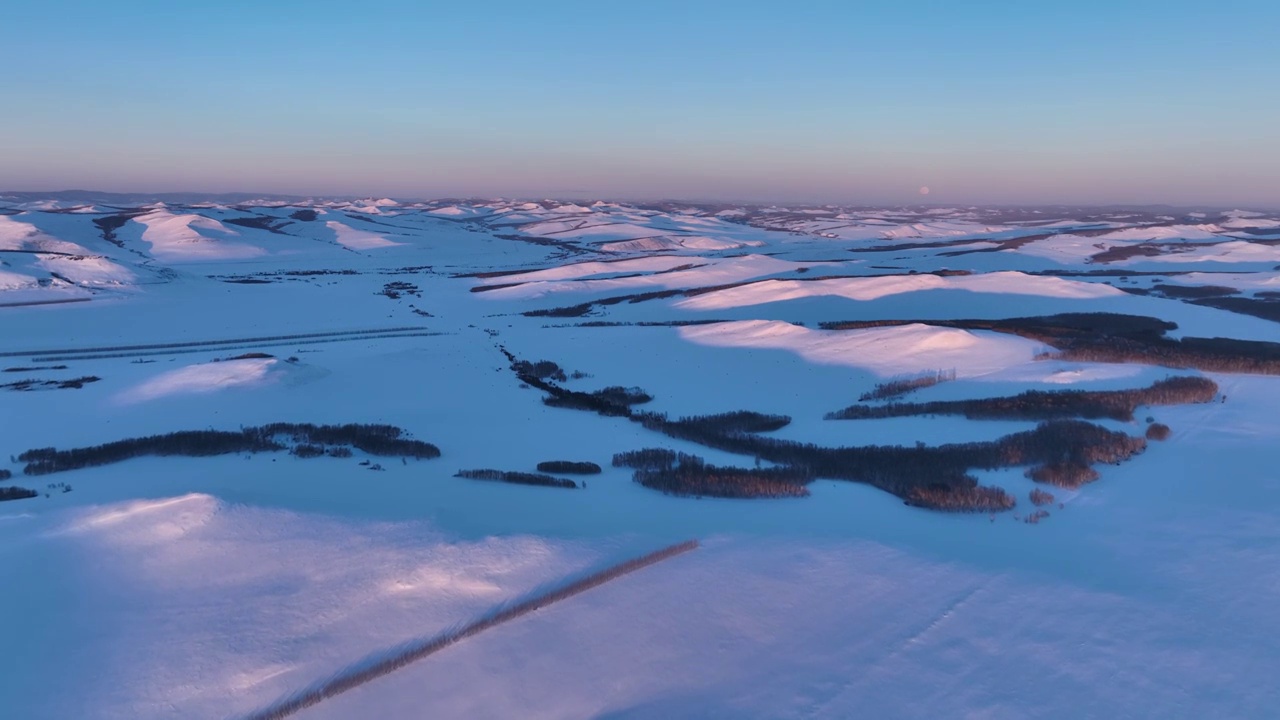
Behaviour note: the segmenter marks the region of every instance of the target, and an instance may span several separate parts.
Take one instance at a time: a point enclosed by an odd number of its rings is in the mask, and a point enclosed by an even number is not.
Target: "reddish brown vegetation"
[[[1052,505],[1055,501],[1055,497],[1053,494],[1035,487],[1030,494],[1030,499],[1033,504],[1037,506]]]
[[[1027,477],[1037,482],[1073,489],[1097,480],[1100,476],[1097,471],[1082,462],[1064,461],[1046,464],[1031,469],[1026,472]],[[1138,438],[1130,438],[1141,443],[1145,446],[1145,442]]]

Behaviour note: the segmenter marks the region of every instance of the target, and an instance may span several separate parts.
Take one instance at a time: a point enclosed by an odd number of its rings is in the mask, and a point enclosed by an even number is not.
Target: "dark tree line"
[[[89,447],[61,450],[51,447],[27,450],[17,457],[27,464],[23,472],[28,475],[40,475],[114,463],[141,456],[188,456],[197,457],[284,450],[283,437],[296,443],[295,452],[299,457],[314,457],[317,449],[340,458],[338,447],[350,446],[372,455],[430,458],[440,457],[440,449],[429,443],[404,437],[404,431],[396,426],[375,424],[322,425],[291,423],[275,423],[266,426],[242,428],[238,431],[182,431],[117,441]]]
[[[13,486],[7,486],[5,487],[0,487],[0,502],[4,501],[17,500],[37,497],[39,492],[25,488]]]
[[[1263,293],[1259,293],[1254,297],[1221,297],[1192,300],[1193,304],[1207,306],[1242,314],[1250,315],[1275,322],[1280,322],[1280,303],[1274,298],[1265,297]]]
[[[1061,418],[1110,419],[1131,421],[1138,406],[1190,404],[1211,402],[1218,392],[1217,384],[1207,378],[1187,376],[1163,379],[1146,388],[1109,391],[1063,390],[1053,391],[1029,391],[1013,396],[991,398],[920,403],[897,403],[878,406],[856,405],[828,414],[827,419],[874,419],[926,415],[962,415],[969,419],[1006,420],[1043,420]]]
[[[319,445],[307,443],[301,443],[296,445],[290,450],[290,454],[303,459],[319,457],[326,455],[326,449],[323,445]]]
[[[993,441],[915,447],[893,446],[826,447],[760,435],[782,428],[791,422],[786,416],[745,411],[671,419],[660,413],[634,412],[629,406],[615,407],[608,414],[626,417],[654,431],[723,451],[745,455],[817,477],[863,482],[894,494],[910,505],[950,511],[991,511],[1012,508],[1017,501],[1000,488],[982,487],[969,471],[1025,466],[1088,466],[1102,462],[1119,463],[1145,450],[1147,440],[1078,420],[1050,420],[1039,424],[1035,429],[1011,434]],[[667,478],[692,460],[670,451],[648,450],[615,455],[614,466],[629,466]],[[527,375],[520,378],[529,384],[544,389],[555,398],[569,391]],[[599,412],[597,407],[565,405]]]
[[[492,481],[526,485],[572,489],[578,488],[577,483],[573,480],[558,478],[545,474],[487,469],[477,469],[475,470],[460,470],[455,476],[475,480]]]
[[[536,467],[539,472],[546,473],[575,474],[587,475],[594,474],[600,474],[603,470],[598,464],[591,462],[559,461],[547,461],[538,463]]]
[[[0,389],[5,389],[13,391],[27,391],[41,389],[81,389],[84,385],[100,381],[98,376],[84,376],[76,378],[63,380],[49,380],[27,379],[4,384],[0,384]]]
[[[732,467],[719,467],[705,463],[700,457],[681,454],[679,460],[668,466],[635,469],[633,480],[642,485],[668,494],[688,497],[761,498],[807,497],[810,493],[806,485],[814,480],[813,476],[806,468],[792,467],[760,468],[749,469]]]
[[[621,452],[614,455],[612,461],[612,466],[649,470],[668,469],[682,463],[702,462],[700,457],[664,448],[650,448],[641,450]]]

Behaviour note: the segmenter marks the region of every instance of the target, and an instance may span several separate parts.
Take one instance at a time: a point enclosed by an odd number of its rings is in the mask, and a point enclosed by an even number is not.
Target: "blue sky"
[[[1191,203],[1280,206],[1280,2],[713,2],[240,2],[129,2],[54,0],[5,8],[0,46],[0,188],[46,190],[79,187],[125,191],[240,191],[398,196],[489,195],[780,200],[864,203],[920,201],[919,187],[930,186],[930,203]]]

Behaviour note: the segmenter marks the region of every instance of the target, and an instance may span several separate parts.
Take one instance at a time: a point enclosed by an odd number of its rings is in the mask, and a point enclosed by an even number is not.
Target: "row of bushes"
[[[27,379],[4,384],[0,384],[0,389],[15,391],[27,391],[39,389],[81,389],[84,385],[100,381],[100,377],[94,376],[81,377],[63,380],[47,380]]]
[[[1217,384],[1207,378],[1190,376],[1162,379],[1145,388],[1109,391],[1066,390],[1050,391],[1028,391],[1014,396],[924,403],[897,403],[878,406],[854,405],[826,415],[826,419],[873,419],[925,415],[962,415],[970,419],[1041,420],[1060,418],[1107,418],[1124,421],[1133,420],[1135,408],[1141,406],[1204,403],[1212,400],[1218,392]]]
[[[291,423],[276,423],[265,426],[243,428],[238,431],[182,431],[117,441],[89,447],[61,450],[51,447],[27,450],[17,457],[27,464],[23,472],[28,475],[40,475],[114,463],[141,456],[213,456],[232,453],[274,451],[286,449],[280,438],[287,438],[297,444],[293,452],[300,457],[312,457],[321,452],[340,457],[336,447],[325,450],[325,446],[350,446],[372,455],[429,458],[440,457],[440,450],[432,444],[403,437],[405,431],[395,426],[374,424],[319,425]]]
[[[709,465],[700,457],[661,448],[652,448],[615,454],[613,466],[634,468],[633,481],[667,494],[691,497],[754,498],[805,497],[810,494],[806,486],[815,478],[806,468],[794,467],[759,468],[749,469]]]
[[[575,474],[583,475],[600,474],[603,470],[598,464],[591,462],[559,461],[546,461],[538,463],[536,467],[539,472],[546,473]]]
[[[1038,507],[1052,504],[1057,500],[1053,494],[1039,488],[1035,488],[1031,490],[1029,497],[1032,503]]]
[[[4,487],[0,487],[0,502],[4,501],[17,500],[37,497],[39,493],[33,490],[25,488],[13,486],[8,486]]]
[[[540,366],[553,366],[559,371],[559,367],[549,361],[534,363],[518,360],[511,352],[499,347],[508,359],[511,369],[523,383],[548,393],[543,402],[549,406],[590,411],[605,416],[615,416],[630,417],[631,406],[651,401],[652,397],[639,388],[628,388],[620,386],[612,386],[590,393],[570,390],[560,387],[539,374]]]
[[[914,391],[936,385],[940,383],[954,380],[956,376],[955,369],[946,372],[940,371],[915,377],[898,379],[878,384],[870,391],[860,396],[859,401],[863,402],[888,399],[902,396]]]
[[[557,478],[544,474],[486,469],[478,469],[476,470],[461,470],[454,476],[469,479],[502,482],[516,484],[573,489],[579,488],[574,480]]]

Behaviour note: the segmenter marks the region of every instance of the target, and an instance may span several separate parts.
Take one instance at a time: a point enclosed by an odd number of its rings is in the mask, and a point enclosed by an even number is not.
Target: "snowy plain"
[[[1010,335],[929,325],[926,321],[1105,311],[1170,319],[1179,335],[1280,342],[1277,322],[1158,294],[1156,285],[1227,286],[1261,303],[1275,283],[1276,215],[1212,210],[1178,218],[1077,208],[1037,212],[923,208],[776,208],[497,201],[401,203],[391,200],[167,204],[0,196],[0,383],[99,377],[77,389],[0,390],[0,459],[40,446],[79,447],[148,434],[289,422],[394,424],[441,448],[442,458],[360,466],[365,457],[299,459],[283,452],[201,458],[150,457],[41,477],[23,476],[21,462],[0,463],[40,497],[0,503],[0,716],[18,718],[238,718],[369,655],[456,625],[542,586],[695,536],[703,548],[500,627],[298,715],[302,717],[757,718],[1271,718],[1280,704],[1280,452],[1280,379],[1211,372],[1226,402],[1141,409],[1173,429],[1172,437],[1077,490],[1051,489],[1061,503],[1039,524],[1024,523],[1032,483],[1018,468],[978,474],[1019,497],[1018,509],[992,516],[924,511],[867,485],[818,479],[808,499],[734,500],[670,497],[641,486],[609,462],[613,452],[667,446],[725,465],[750,466],[751,459],[671,439],[624,420],[548,406],[511,373],[501,349],[583,373],[566,387],[640,386],[655,397],[648,408],[678,416],[748,409],[793,417],[777,437],[829,446],[989,441],[1035,423],[928,417],[849,422],[822,419],[886,379],[954,369],[958,379],[916,392],[911,401],[991,397],[1035,389],[1140,387],[1179,371],[1157,366],[1037,360],[1041,343]],[[460,468],[524,470],[554,459],[589,460],[606,467],[576,492],[453,478]],[[884,329],[826,330],[817,323],[850,320],[926,320]],[[1146,242],[1150,255],[1104,253]],[[1100,424],[1141,435],[1142,421]]]

